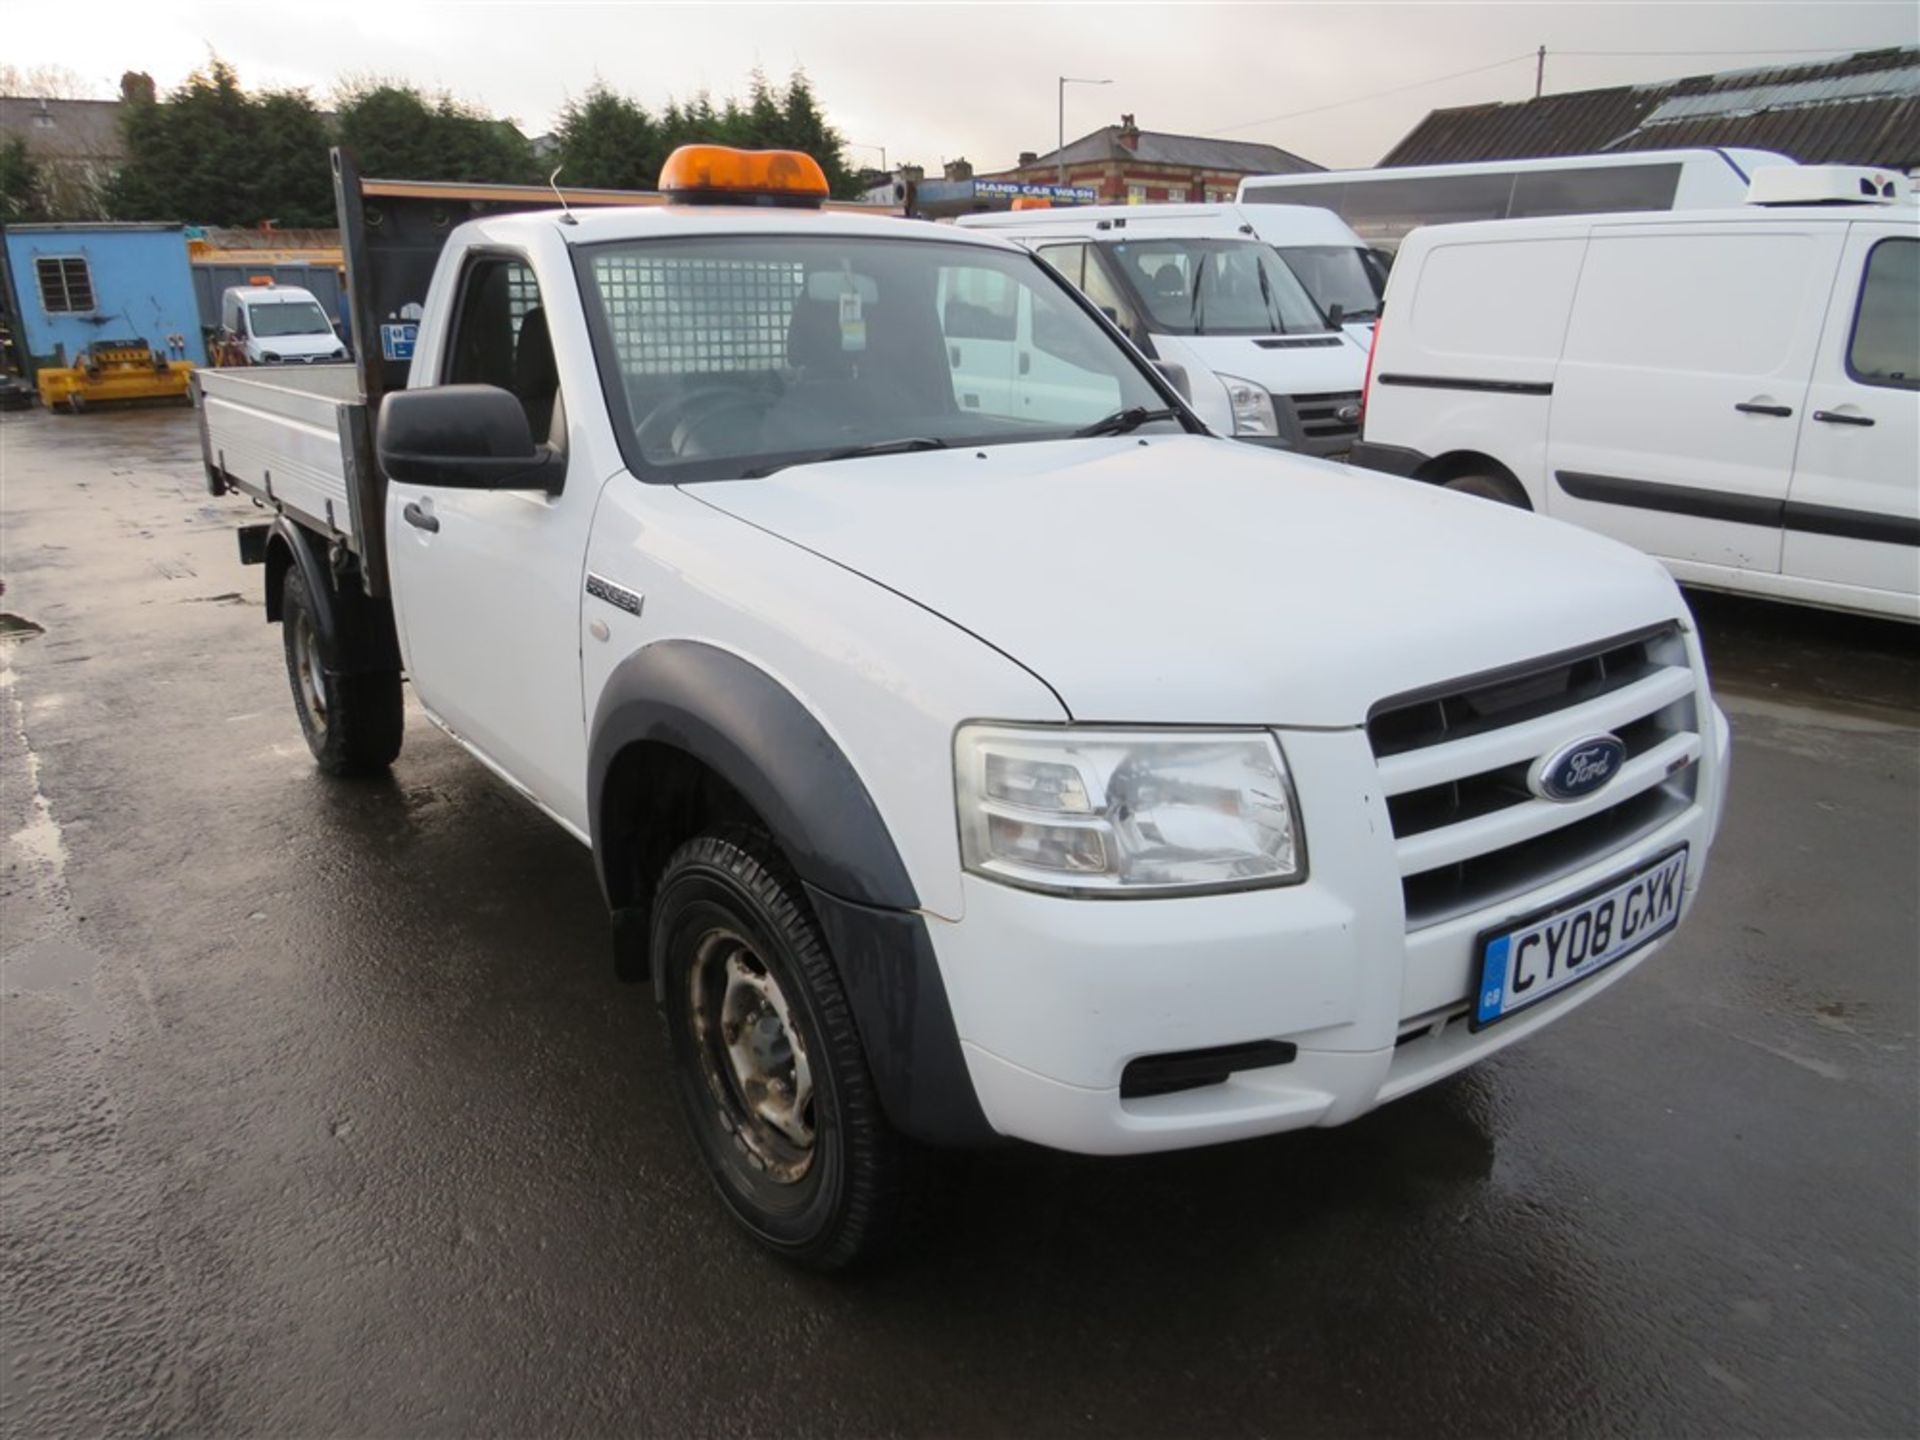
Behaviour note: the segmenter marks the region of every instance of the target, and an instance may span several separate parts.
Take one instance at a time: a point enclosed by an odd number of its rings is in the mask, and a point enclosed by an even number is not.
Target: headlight
[[[1028,889],[1086,895],[1145,896],[1294,884],[1305,877],[1304,841],[1284,760],[1276,738],[1260,731],[1153,733],[1112,729],[967,725],[956,737],[956,780],[963,865],[974,873]]]
[[[1218,377],[1226,388],[1231,408],[1234,435],[1277,436],[1279,432],[1272,396],[1263,387],[1243,378],[1222,374]]]

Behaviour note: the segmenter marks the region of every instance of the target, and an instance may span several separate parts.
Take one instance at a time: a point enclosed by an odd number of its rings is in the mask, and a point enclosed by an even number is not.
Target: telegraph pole
[[[1536,68],[1536,85],[1534,99],[1539,100],[1542,96],[1544,81],[1544,68],[1547,51],[1543,43],[1538,49]]]

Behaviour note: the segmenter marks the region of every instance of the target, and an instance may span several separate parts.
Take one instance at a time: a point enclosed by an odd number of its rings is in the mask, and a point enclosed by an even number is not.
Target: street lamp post
[[[886,149],[884,145],[877,145],[870,142],[858,142],[844,141],[842,145],[850,147],[874,149],[879,152],[881,160],[881,169],[884,173],[891,174],[887,161]]]
[[[1058,80],[1057,99],[1058,122],[1057,133],[1058,184],[1063,187],[1067,184],[1067,167],[1064,157],[1064,86],[1069,83],[1079,83],[1093,85],[1105,85],[1113,82],[1109,79],[1091,79],[1060,76]]]

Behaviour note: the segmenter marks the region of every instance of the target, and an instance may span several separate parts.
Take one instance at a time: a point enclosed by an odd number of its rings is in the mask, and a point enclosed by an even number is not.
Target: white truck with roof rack
[[[825,179],[806,157],[695,149],[668,162],[669,206],[542,210],[493,191],[429,194],[336,169],[359,368],[201,375],[209,485],[243,490],[276,513],[241,532],[241,558],[263,564],[301,726],[322,769],[341,775],[387,767],[401,745],[401,670],[435,723],[592,851],[611,912],[616,973],[654,981],[691,1138],[730,1211],[773,1251],[815,1266],[844,1263],[888,1238],[922,1147],[1018,1139],[1089,1154],[1159,1151],[1346,1121],[1552,1024],[1642,963],[1680,923],[1699,887],[1723,800],[1729,742],[1685,603],[1658,565],[1615,543],[1459,497],[1223,442],[1086,298],[1019,246],[951,227],[822,212]],[[1015,372],[989,405],[962,404],[946,300],[1014,293],[1050,366]]]
[[[1920,212],[1903,176],[1859,167],[1777,167],[1756,173],[1750,203],[1736,209],[1651,215],[1617,214],[1439,226],[1414,231],[1399,253],[1373,355],[1362,439],[1354,463],[1530,508],[1644,548],[1688,584],[1920,621]]]
[[[1343,457],[1357,432],[1365,345],[1324,312],[1307,288],[1239,208],[1224,203],[1086,206],[976,214],[960,217],[956,225],[1009,238],[1034,251],[1095,302],[1148,357],[1176,376],[1199,415],[1217,432],[1252,443],[1325,458]],[[1000,375],[1024,361],[1027,348],[1016,333],[963,347],[955,373]]]

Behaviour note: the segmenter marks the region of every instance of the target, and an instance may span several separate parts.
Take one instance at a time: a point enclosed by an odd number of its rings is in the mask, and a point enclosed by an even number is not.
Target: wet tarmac
[[[343,786],[317,776],[300,741],[256,571],[238,566],[231,527],[250,507],[203,493],[190,413],[153,411],[0,421],[6,611],[39,628],[0,629],[0,834],[7,836],[0,916],[1,1426],[10,1435],[730,1433],[853,1435],[1655,1434],[1910,1435],[1917,1430],[1916,1065],[1920,636],[1893,626],[1704,597],[1699,606],[1737,739],[1732,804],[1697,917],[1662,957],[1543,1037],[1349,1127],[1176,1156],[1097,1162],[1014,1148],[957,1163],[920,1247],[882,1272],[827,1279],[785,1270],[732,1231],[676,1125],[649,994],[613,980],[589,856],[414,714],[391,781]]]

